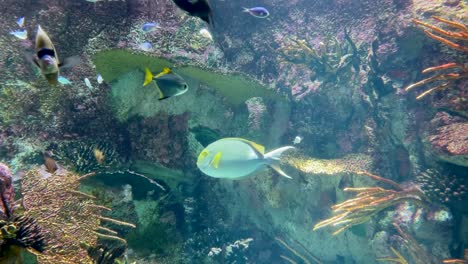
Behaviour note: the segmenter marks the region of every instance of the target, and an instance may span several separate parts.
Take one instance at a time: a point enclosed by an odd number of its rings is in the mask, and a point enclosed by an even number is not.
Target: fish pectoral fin
[[[158,99],[159,101],[167,99],[171,97],[172,96],[164,96],[166,97],[162,97]]]
[[[37,58],[36,57],[32,57],[31,59],[30,57],[30,62],[40,68],[40,65]]]
[[[222,154],[222,152],[218,152],[214,157],[210,164],[210,166],[214,167],[215,169],[219,168],[219,165]]]
[[[157,88],[159,95],[159,99],[157,100],[163,100],[168,98],[172,96],[166,96],[157,84],[156,83],[156,88]]]
[[[59,63],[58,66],[63,69],[64,68],[70,68],[80,63],[81,61],[80,57],[78,56],[73,56],[68,58],[64,59],[64,61]]]
[[[143,85],[144,86],[148,85],[153,79],[153,75],[151,71],[147,68],[145,68],[145,77]]]

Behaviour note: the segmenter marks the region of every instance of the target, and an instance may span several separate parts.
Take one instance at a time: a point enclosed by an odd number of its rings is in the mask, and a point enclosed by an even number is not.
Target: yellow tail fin
[[[143,85],[144,86],[148,85],[153,79],[153,75],[149,69],[147,68],[145,68],[145,77]]]

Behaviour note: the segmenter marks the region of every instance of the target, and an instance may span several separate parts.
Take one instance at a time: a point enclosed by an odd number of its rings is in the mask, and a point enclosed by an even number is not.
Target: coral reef
[[[284,260],[311,262],[310,251],[325,263],[375,263],[377,258],[393,256],[391,247],[411,262],[414,258],[411,252],[421,252],[421,263],[431,263],[433,257],[422,252],[425,246],[437,252],[436,258],[449,260],[452,245],[464,242],[435,232],[454,228],[450,217],[466,217],[466,209],[459,209],[463,182],[459,182],[461,173],[449,173],[447,168],[466,165],[466,60],[465,43],[467,5],[462,1],[415,0],[257,1],[271,12],[273,19],[258,19],[243,13],[237,1],[212,1],[216,27],[208,29],[213,36],[213,41],[199,34],[205,24],[179,10],[171,0],[90,1],[23,1],[3,0],[1,6],[0,65],[0,159],[9,163],[15,172],[39,163],[38,154],[48,148],[54,150],[59,164],[80,173],[96,171],[103,181],[91,191],[97,200],[78,192],[77,174],[69,172],[54,176],[37,170],[27,173],[23,181],[31,180],[25,202],[35,205],[29,216],[49,214],[50,218],[8,219],[0,228],[7,237],[14,233],[11,225],[33,227],[26,237],[56,246],[56,221],[65,221],[65,211],[72,210],[89,216],[78,215],[74,224],[86,226],[75,230],[90,242],[80,245],[65,236],[63,245],[45,251],[55,253],[63,246],[95,261],[104,261],[105,256],[121,255],[123,248],[99,244],[107,241],[91,231],[114,236],[113,230],[99,228],[101,214],[131,221],[137,218],[145,226],[129,234],[129,245],[138,252],[132,255],[148,262],[169,263],[191,261],[272,263],[280,258],[275,251],[278,236],[292,238],[284,241],[294,249],[304,246],[307,250],[287,251]],[[305,153],[282,160],[295,179],[288,182],[267,171],[256,177],[234,182],[217,181],[199,174],[193,162],[203,145],[224,136],[251,137],[273,147],[288,144],[298,135],[304,140],[295,146]],[[83,63],[63,73],[74,84],[50,89],[39,76],[38,71],[22,59],[22,47],[31,47],[32,41],[16,39],[8,33],[19,16],[25,16],[30,40],[37,24],[47,28],[61,56],[80,55]],[[383,217],[374,217],[365,225],[351,227],[345,236],[328,236],[320,232],[307,232],[316,221],[328,217],[330,205],[352,198],[343,188],[358,191],[357,202],[375,201],[367,207],[341,205],[353,217],[348,224],[357,223],[375,213]],[[188,80],[190,90],[183,96],[159,102],[156,89],[141,86],[145,66],[155,73],[168,66]],[[386,178],[401,182],[415,178],[422,194],[449,206],[451,210],[423,211],[413,205],[421,193],[403,184],[395,189],[373,187],[358,190],[356,186],[370,186],[369,179],[355,173],[375,170]],[[453,87],[424,97],[432,104],[415,104],[412,96],[402,96],[402,89],[416,80],[415,89],[423,84],[431,87],[425,95],[439,89]],[[401,232],[391,233],[393,219],[404,225],[425,245],[420,248]],[[5,218],[10,211],[6,205],[12,203],[12,188],[5,177],[5,197],[0,204],[0,217]],[[383,232],[389,235],[377,252],[367,246],[369,238]],[[225,254],[231,242],[254,237],[246,251],[234,248],[230,257]],[[153,188],[132,178],[138,173],[158,181],[161,187]],[[160,24],[153,32],[144,32],[140,27],[147,22]],[[391,242],[399,237],[414,244],[406,248]],[[415,68],[428,68],[423,73],[434,73],[427,80],[415,73]],[[53,212],[43,209],[50,201],[50,207],[64,216],[57,220]],[[211,258],[207,256],[210,248],[218,248],[223,252]],[[141,51],[140,43],[152,43],[152,50]],[[115,209],[112,213],[96,205],[97,201]],[[104,83],[96,84],[95,73],[103,74]],[[109,198],[104,189],[123,193]],[[63,226],[68,236],[75,236],[70,227]],[[428,38],[413,26],[427,29]],[[94,86],[86,87],[83,78],[89,78]],[[385,210],[397,202],[396,211]],[[438,24],[431,26],[433,14]],[[113,228],[122,237],[123,230]]]
[[[415,188],[405,189],[398,184],[390,180],[365,172],[359,173],[390,185],[397,190],[390,190],[379,187],[346,188],[343,190],[357,193],[356,198],[350,199],[338,204],[332,206],[332,210],[337,215],[318,223],[314,226],[313,231],[328,226],[339,228],[332,235],[336,235],[353,226],[361,224],[370,220],[371,217],[383,210],[395,205],[406,201],[410,201],[419,204],[428,203],[429,201],[421,191]]]
[[[429,153],[433,154],[440,160],[466,167],[468,166],[467,161],[468,145],[468,141],[466,137],[467,125],[468,124],[464,118],[457,115],[452,115],[447,112],[438,112],[431,121],[427,128],[427,137],[425,142]]]
[[[467,199],[468,189],[468,180],[464,177],[458,177],[455,175],[446,175],[437,170],[429,169],[416,176],[416,183],[420,185],[421,190],[426,194],[430,200],[439,202],[443,204],[452,204]]]
[[[117,151],[117,147],[112,142],[106,141],[89,141],[89,142],[82,140],[66,140],[55,143],[48,147],[49,150],[52,150],[53,158],[63,166],[73,170],[78,173],[88,173],[92,172],[96,173],[107,172],[112,172],[122,166],[122,159]],[[101,153],[98,156],[97,153]]]
[[[445,89],[454,86],[455,81],[466,78],[468,77],[468,66],[466,66],[464,62],[458,63],[452,62],[437,66],[428,68],[422,71],[423,74],[428,73],[437,72],[449,69],[455,71],[451,73],[440,73],[410,85],[405,88],[405,92],[412,89],[429,83],[442,81],[442,83],[423,92],[416,97],[418,100],[435,91]],[[444,37],[452,38],[463,41],[468,41],[468,28],[462,24],[444,19],[436,16],[432,16],[435,20],[442,22],[452,27],[461,30],[458,32],[447,31],[416,19],[412,19],[414,23],[430,29],[444,36],[442,37],[436,35],[425,29],[424,32],[429,37],[439,41],[453,48],[464,52],[468,52],[468,46],[463,46],[463,44],[458,44]]]
[[[46,250],[37,256],[41,263],[76,263],[81,262],[85,263],[91,261],[86,250],[82,245],[95,246],[99,238],[104,239],[116,240],[126,244],[125,240],[117,236],[116,231],[100,226],[102,222],[109,222],[113,224],[135,227],[135,225],[101,216],[102,213],[111,209],[96,204],[92,201],[94,197],[78,190],[81,179],[91,175],[80,176],[64,171],[49,175],[37,169],[26,172],[21,183],[21,192],[23,196],[21,203],[24,210],[24,216],[36,219],[39,227],[43,230],[43,234],[48,243]]]

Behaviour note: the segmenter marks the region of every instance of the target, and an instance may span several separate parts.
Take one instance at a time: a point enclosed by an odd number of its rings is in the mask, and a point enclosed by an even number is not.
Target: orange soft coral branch
[[[451,26],[459,29],[463,31],[461,32],[459,33],[466,38],[468,38],[468,28],[464,25],[460,23],[456,22],[441,18],[442,17],[435,16],[433,16],[431,17],[439,21],[447,24]]]
[[[413,24],[414,23],[430,29],[439,34],[446,37],[461,40],[468,41],[468,28],[464,25],[460,23],[448,20],[435,16],[431,17],[438,21],[460,30],[459,32],[448,31],[427,23],[421,21],[416,19],[412,19]],[[468,46],[461,45],[454,42],[443,37],[436,35],[428,30],[424,30],[424,33],[430,37],[439,41],[455,49],[460,50],[464,52],[468,52]]]
[[[414,88],[422,86],[429,83],[441,81],[443,82],[425,91],[417,96],[416,99],[418,100],[435,91],[445,89],[453,85],[456,80],[466,78],[468,77],[468,65],[461,63],[452,63],[454,62],[428,68],[422,71],[422,74],[450,69],[454,69],[455,72],[449,73],[440,73],[407,86],[404,90],[408,91]],[[435,16],[432,17],[432,18],[460,31],[457,32],[445,30],[433,25],[421,21],[416,19],[412,19],[413,23],[414,23],[434,31],[432,32],[424,28],[424,33],[428,36],[445,44],[453,48],[464,52],[468,52],[468,46],[460,44],[446,38],[450,38],[464,41],[468,41],[468,28],[464,25],[460,23],[448,20]],[[434,34],[433,32],[440,34],[441,36]]]
[[[456,63],[449,63],[445,64],[433,67],[428,68],[422,71],[423,74],[432,72],[440,70],[456,68],[461,68],[461,70],[464,66],[464,65]]]
[[[430,37],[443,43],[453,48],[464,52],[468,52],[468,46],[463,46],[454,42],[448,40],[442,37],[436,35],[426,30],[424,30],[424,33]],[[453,35],[449,35],[452,37],[455,38],[458,38]]]

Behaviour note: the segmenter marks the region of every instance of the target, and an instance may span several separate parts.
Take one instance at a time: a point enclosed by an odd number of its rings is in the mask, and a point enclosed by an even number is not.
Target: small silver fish
[[[293,144],[300,144],[301,143],[303,138],[300,136],[296,136],[293,141]]]
[[[243,11],[244,12],[248,13],[255,17],[260,18],[265,18],[269,16],[269,12],[266,8],[262,7],[245,8],[244,6]]]
[[[90,89],[93,89],[93,87],[89,79],[88,78],[84,78],[85,85]]]
[[[16,22],[20,28],[23,28],[24,26],[25,18],[23,17],[19,17],[21,18],[18,18]]]
[[[148,42],[143,42],[145,43],[142,43],[138,45],[139,49],[143,50],[144,51],[151,51],[152,49],[152,44]]]
[[[97,79],[98,84],[102,84],[104,80],[103,79],[101,75],[99,74],[98,74],[96,79]]]
[[[149,22],[142,24],[142,30],[147,33],[152,31],[158,28],[159,28],[159,23]]]
[[[71,85],[72,83],[71,81],[66,78],[62,76],[59,76],[58,78],[58,82],[63,85]]]
[[[25,40],[27,39],[27,30],[25,29],[23,30],[18,30],[10,32],[10,34],[20,39]]]

